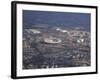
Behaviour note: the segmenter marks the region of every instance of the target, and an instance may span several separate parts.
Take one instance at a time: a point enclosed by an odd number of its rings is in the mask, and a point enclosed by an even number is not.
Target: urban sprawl
[[[33,24],[33,28],[27,28],[23,29],[23,69],[34,69],[51,68],[55,68],[72,67],[78,67],[83,66],[81,67],[90,66],[91,62],[89,61],[91,60],[90,53],[90,44],[91,46],[90,39],[90,32],[86,31],[83,30],[78,27],[74,28],[60,27],[52,27],[34,26]]]

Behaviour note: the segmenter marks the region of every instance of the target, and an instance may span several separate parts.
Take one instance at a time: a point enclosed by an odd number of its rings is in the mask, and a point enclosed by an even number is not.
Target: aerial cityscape
[[[58,12],[39,11],[30,11],[24,10],[23,13],[23,69],[42,69],[53,68],[76,67],[80,67],[91,66],[91,41],[90,26],[90,14],[82,13],[76,13]]]

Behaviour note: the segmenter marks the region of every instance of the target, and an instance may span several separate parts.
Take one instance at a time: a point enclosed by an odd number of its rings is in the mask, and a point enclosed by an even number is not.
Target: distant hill
[[[27,10],[23,10],[23,27],[26,28],[30,28],[28,27],[32,28],[34,24],[36,28],[37,27],[53,27],[57,26],[58,27],[62,27],[62,26],[71,28],[83,26],[85,30],[90,31],[90,25],[91,27],[90,23],[91,25],[90,21],[91,17],[89,13],[79,13],[65,12],[58,12],[44,11],[35,11]]]

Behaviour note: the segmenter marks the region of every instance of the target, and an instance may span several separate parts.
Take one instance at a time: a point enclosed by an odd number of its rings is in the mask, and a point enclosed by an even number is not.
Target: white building
[[[35,34],[37,34],[42,33],[38,30],[34,29],[28,29]]]
[[[51,38],[46,38],[45,37],[44,42],[49,43],[54,43],[52,44],[57,43],[61,43],[61,40],[60,39],[49,37]]]
[[[84,39],[82,38],[80,39],[79,40],[78,38],[77,43],[83,43],[84,41]]]

